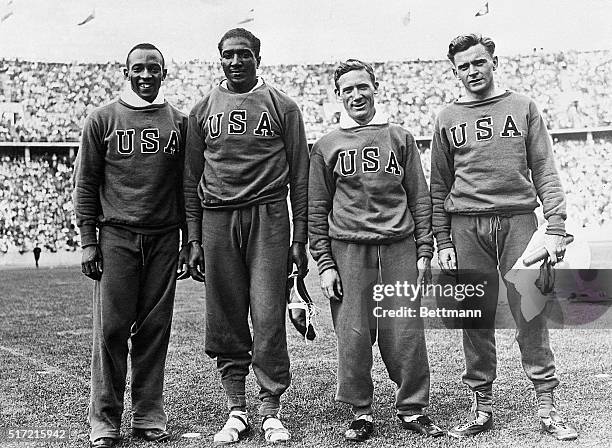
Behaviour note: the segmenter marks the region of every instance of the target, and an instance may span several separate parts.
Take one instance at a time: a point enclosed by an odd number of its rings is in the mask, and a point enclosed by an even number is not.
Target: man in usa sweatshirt
[[[162,53],[152,44],[139,44],[129,51],[124,71],[126,86],[119,99],[95,110],[86,120],[75,167],[75,209],[81,236],[83,273],[95,281],[93,315],[93,352],[91,364],[91,395],[89,409],[90,441],[93,448],[109,448],[119,442],[127,369],[127,356],[131,356],[132,435],[151,441],[165,441],[171,436],[166,430],[167,417],[163,408],[164,369],[170,333],[178,265],[182,270],[182,277],[188,276],[186,265],[188,255],[182,189],[182,178],[187,117],[167,102],[160,87],[167,74]],[[179,228],[183,229],[183,249],[179,252]]]
[[[251,365],[260,388],[260,412],[265,440],[272,443],[288,441],[291,435],[281,420],[280,409],[281,397],[290,384],[289,356],[287,351],[285,319],[288,266],[296,265],[300,275],[306,275],[308,149],[302,116],[296,102],[256,75],[260,60],[260,40],[246,29],[236,28],[225,33],[218,46],[225,79],[194,106],[190,114],[185,167],[185,205],[191,249],[189,263],[193,278],[206,278],[206,353],[216,361],[226,395],[229,415],[224,425],[213,437],[214,444],[234,443],[250,429],[245,396],[245,381]],[[293,232],[291,236],[287,202],[288,186],[292,212]],[[249,327],[249,313],[252,321],[253,335]]]
[[[498,270],[503,278],[524,251],[537,227],[537,220],[533,212],[540,198],[548,225],[545,246],[553,263],[563,258],[566,214],[565,198],[554,161],[550,136],[534,102],[523,95],[498,89],[494,81],[499,59],[494,55],[495,43],[489,38],[471,34],[456,37],[450,44],[448,53],[454,75],[462,82],[466,94],[442,110],[436,120],[432,145],[431,178],[431,194],[433,206],[433,230],[437,243],[439,261],[443,270],[457,273],[457,282],[485,285],[485,297],[461,301],[461,305],[469,309],[477,300],[484,317],[463,322],[463,343],[466,366],[462,380],[473,392],[473,418],[449,430],[449,435],[460,438],[474,435],[491,428],[493,420],[492,409],[492,387],[496,374],[495,330],[494,326],[498,289]],[[524,370],[533,384],[538,402],[538,413],[542,430],[560,440],[570,440],[577,437],[576,430],[564,421],[555,408],[553,390],[559,384],[549,340],[545,316],[541,315],[527,322],[520,312],[520,297],[512,285],[506,282],[509,306],[517,326],[517,337]]]
[[[336,400],[352,405],[354,418],[344,436],[348,440],[361,442],[369,438],[374,429],[373,416],[372,345],[377,341],[390,378],[396,385],[395,411],[404,428],[429,436],[440,436],[444,434],[423,411],[429,403],[429,368],[422,321],[418,315],[409,317],[388,317],[382,310],[408,309],[418,311],[420,299],[392,295],[379,302],[374,297],[375,290],[385,285],[405,284],[420,285],[430,274],[430,262],[433,252],[433,237],[431,229],[431,204],[415,141],[410,133],[397,125],[388,123],[386,116],[375,108],[375,98],[378,88],[372,66],[352,58],[337,67],[334,77],[336,92],[344,106],[339,128],[319,139],[312,149],[309,178],[309,236],[311,253],[317,262],[323,294],[329,299],[338,346],[338,379]]]

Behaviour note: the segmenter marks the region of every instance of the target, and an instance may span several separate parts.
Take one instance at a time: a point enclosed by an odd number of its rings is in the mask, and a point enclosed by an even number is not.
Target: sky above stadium
[[[53,61],[106,61],[123,60],[128,49],[137,42],[148,41],[160,46],[167,59],[184,60],[194,59],[217,60],[216,44],[225,30],[243,25],[262,39],[262,64],[333,61],[353,57],[371,61],[444,58],[448,43],[453,36],[464,32],[479,31],[494,38],[500,55],[526,54],[536,48],[552,51],[563,49],[612,49],[612,0],[488,0],[489,13],[480,17],[474,17],[486,2],[479,0],[236,0],[0,0],[0,57]],[[94,18],[81,26],[77,25],[93,14]]]

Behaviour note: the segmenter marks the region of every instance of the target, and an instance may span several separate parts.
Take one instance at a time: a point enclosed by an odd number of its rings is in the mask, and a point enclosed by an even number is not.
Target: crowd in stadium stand
[[[0,120],[0,141],[78,141],[84,118],[94,108],[115,98],[123,85],[122,66],[118,63],[96,64],[67,64],[0,60],[0,103],[17,103],[22,109],[21,113],[3,114]],[[606,126],[612,124],[612,95],[607,87],[612,79],[612,51],[570,52],[510,57],[501,57],[498,79],[499,85],[520,92],[528,93],[538,104],[550,129]],[[460,87],[450,70],[449,60],[374,63],[381,85],[378,106],[389,113],[393,121],[404,126],[416,135],[430,136],[434,118],[441,108],[460,94]],[[302,110],[309,138],[316,139],[336,125],[340,108],[334,97],[332,76],[335,64],[323,64],[262,66],[260,73],[265,80],[279,87],[298,102]],[[218,63],[193,61],[177,63],[171,60],[168,64],[169,75],[165,83],[166,97],[180,109],[187,111],[221,78],[222,72]]]
[[[72,164],[67,157],[58,157],[54,155],[32,158],[27,164],[23,157],[1,156],[0,164],[0,254],[10,251],[28,252],[37,246],[47,252],[55,252],[59,250],[76,250],[78,242],[71,197],[72,188],[71,184]]]
[[[38,245],[43,251],[74,250],[79,246],[71,198],[72,187],[71,183],[72,163],[65,157],[58,157],[54,154],[33,158],[27,164],[23,157],[2,156],[0,164],[0,254],[10,251],[28,252]],[[596,140],[591,142],[577,141],[556,142],[554,146],[556,160],[567,196],[568,214],[580,226],[589,227],[612,223],[612,206],[610,199],[612,172],[609,161],[612,145],[610,141]],[[423,167],[429,180],[430,156],[429,148],[425,147],[421,153]]]
[[[94,108],[115,98],[123,85],[122,64],[66,64],[0,60],[0,103],[12,106],[0,112],[0,141],[51,142],[78,141],[84,119]],[[0,254],[13,250],[27,252],[38,246],[46,251],[75,250],[78,246],[71,196],[72,161],[54,154],[34,157],[28,162],[23,158],[0,154]],[[612,125],[612,96],[607,87],[612,84],[612,52],[608,51],[549,53],[535,53],[528,56],[501,58],[498,80],[499,85],[526,94],[535,99],[550,129],[579,128]],[[377,106],[388,113],[392,121],[401,124],[417,136],[431,136],[434,118],[442,107],[460,95],[460,85],[452,75],[448,60],[375,63],[374,68],[381,85]],[[555,143],[556,158],[568,199],[568,214],[585,226],[612,224],[612,206],[610,202],[610,180],[612,176],[608,155],[612,149],[609,141],[563,141]],[[318,138],[336,126],[341,105],[335,100],[332,77],[335,64],[263,66],[259,74],[268,82],[278,86],[298,102],[302,110],[309,139]],[[164,85],[166,98],[186,112],[219,80],[222,73],[218,63],[194,61],[179,63],[172,61],[168,63],[169,75]],[[429,175],[429,150],[426,145],[421,148],[423,167]]]
[[[610,154],[612,154],[612,145],[610,141],[598,140],[594,142],[580,143],[569,141],[555,143],[555,153],[562,183],[567,195],[567,208],[568,216],[580,226],[595,226],[607,224],[612,224],[612,203],[611,198],[612,184],[612,170],[610,162]]]

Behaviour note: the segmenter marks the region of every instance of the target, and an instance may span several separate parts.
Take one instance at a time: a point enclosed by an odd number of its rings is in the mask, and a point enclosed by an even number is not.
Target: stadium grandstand
[[[71,182],[72,166],[84,119],[92,110],[116,97],[123,85],[120,63],[95,64],[34,62],[19,60],[0,59],[0,241],[0,255],[10,252],[26,253],[38,246],[49,252],[77,250],[78,241],[71,201]],[[500,85],[518,92],[525,92],[535,99],[553,136],[555,153],[568,199],[568,215],[575,217],[580,227],[593,228],[612,224],[609,156],[612,144],[612,97],[607,88],[612,82],[612,51],[542,53],[534,51],[531,55],[500,58]],[[448,61],[416,61],[375,63],[375,70],[380,76],[381,85],[378,103],[394,122],[402,125],[417,136],[426,174],[429,170],[429,143],[435,117],[442,107],[460,95],[459,85],[452,76]],[[336,101],[332,84],[334,64],[262,66],[261,74],[266,81],[278,86],[298,102],[303,113],[309,140],[314,141],[337,125],[341,105]],[[217,64],[194,60],[182,63],[168,62],[169,75],[164,85],[166,98],[186,112],[219,80],[222,73]]]
[[[77,142],[84,119],[91,110],[115,98],[123,85],[121,63],[93,64],[73,64],[33,62],[0,59],[0,98],[2,118],[0,122],[0,141],[15,142]],[[573,51],[546,54],[535,52],[529,56],[501,57],[499,83],[509,89],[527,93],[536,100],[550,130],[611,126],[612,122],[612,97],[607,88],[612,79],[612,51],[577,52]],[[431,135],[435,116],[443,106],[460,95],[460,87],[450,70],[448,61],[406,61],[378,63],[374,67],[381,83],[379,103],[395,122],[409,129],[416,136]],[[278,86],[298,102],[303,112],[309,138],[316,139],[330,130],[335,124],[341,105],[335,101],[332,83],[334,64],[263,66],[260,73],[266,81]],[[169,75],[164,85],[166,97],[181,110],[188,111],[223,75],[217,63],[194,61],[180,63],[168,62]]]

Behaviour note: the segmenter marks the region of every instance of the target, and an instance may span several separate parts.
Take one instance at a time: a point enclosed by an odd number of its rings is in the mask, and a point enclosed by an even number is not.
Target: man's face
[[[495,91],[493,71],[497,68],[498,62],[497,56],[491,56],[482,44],[477,44],[464,51],[457,53],[454,57],[454,62],[453,73],[460,79],[464,86],[469,97],[476,100],[486,99]]]
[[[124,69],[125,78],[129,80],[133,91],[142,99],[149,102],[153,102],[157,96],[162,83],[166,76],[167,70],[163,68],[162,56],[158,51],[150,49],[136,49],[129,55],[128,64],[128,68]]]
[[[238,37],[232,37],[223,41],[221,51],[221,62],[224,73],[227,79],[229,90],[241,93],[247,92],[255,86],[257,81],[257,69],[261,58],[256,58],[250,43],[246,38]]]
[[[338,88],[336,92],[338,96],[342,101],[345,109],[348,114],[353,120],[362,125],[369,123],[375,115],[375,101],[374,96],[377,92],[378,87],[378,83],[373,84],[369,74],[363,69],[361,70],[352,70],[342,75],[338,80]]]

